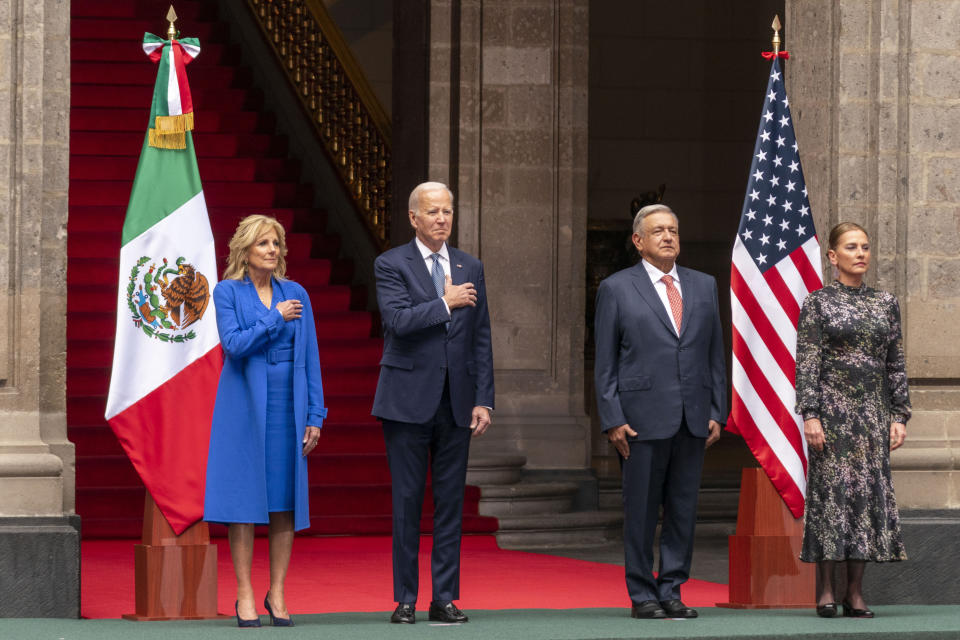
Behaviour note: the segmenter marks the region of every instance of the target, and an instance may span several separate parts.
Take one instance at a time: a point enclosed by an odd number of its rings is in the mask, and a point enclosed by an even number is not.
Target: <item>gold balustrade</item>
[[[383,250],[389,247],[391,129],[389,120],[321,0],[246,0],[268,41],[272,46],[337,170],[342,178],[378,249]]]

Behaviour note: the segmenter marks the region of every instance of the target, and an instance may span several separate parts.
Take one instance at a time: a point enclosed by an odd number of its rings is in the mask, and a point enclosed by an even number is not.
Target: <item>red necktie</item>
[[[679,292],[673,283],[673,277],[669,274],[663,276],[661,279],[665,284],[668,299],[678,333],[679,334],[682,324],[682,299]]]

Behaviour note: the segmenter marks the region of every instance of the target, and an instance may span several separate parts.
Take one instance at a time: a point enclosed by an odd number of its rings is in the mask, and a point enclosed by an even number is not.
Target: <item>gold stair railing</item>
[[[328,14],[321,0],[246,0],[267,40],[272,46],[303,105],[311,117],[314,127],[345,184],[378,249],[383,250],[389,247],[390,182],[391,178],[390,121],[352,55],[339,30]]]

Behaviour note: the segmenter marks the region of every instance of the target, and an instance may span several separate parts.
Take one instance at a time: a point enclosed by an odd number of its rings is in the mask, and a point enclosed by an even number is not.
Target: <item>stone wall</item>
[[[70,103],[69,2],[54,0],[7,2],[0,12],[0,150],[0,280],[5,284],[0,291],[0,576],[0,616],[79,616],[79,534],[70,515],[74,512],[74,447],[66,440],[65,397],[66,357],[66,230],[69,177],[69,107]]]
[[[490,435],[472,444],[477,455],[496,450],[523,453],[530,468],[585,468],[589,462],[589,433],[583,414],[583,360],[584,246],[586,214],[588,8],[586,0],[432,0],[430,10],[431,56],[430,61],[429,178],[449,183],[457,195],[456,245],[484,260],[491,313],[498,405]]]
[[[871,236],[875,266],[867,278],[872,283],[900,297],[914,416],[908,425],[908,442],[891,456],[899,504],[913,508],[960,508],[960,324],[957,320],[960,309],[960,188],[960,40],[955,29],[960,22],[960,1],[954,0],[796,0],[788,3],[788,36],[794,56],[787,79],[814,214],[821,237],[839,220],[852,220],[865,225]]]

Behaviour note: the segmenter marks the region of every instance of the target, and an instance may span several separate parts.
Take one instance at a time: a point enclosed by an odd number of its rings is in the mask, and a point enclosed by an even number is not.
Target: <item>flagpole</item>
[[[122,615],[124,619],[138,621],[169,620],[194,620],[227,617],[217,612],[217,546],[210,543],[209,525],[201,520],[193,523],[178,535],[147,488],[144,503],[144,516],[141,543],[134,546],[135,577],[135,612]],[[178,31],[174,23],[178,19],[172,4],[165,17],[169,24],[166,33],[170,47],[177,38]],[[182,132],[184,144],[155,144],[164,153],[193,153],[192,149],[184,148],[186,132]]]
[[[749,609],[776,608],[813,608],[817,597],[814,565],[799,562],[802,539],[802,519],[787,505],[787,496],[801,514],[803,506],[803,471],[805,467],[793,406],[792,382],[774,387],[782,373],[781,365],[768,377],[753,355],[780,347],[780,360],[792,369],[793,363],[785,344],[796,340],[786,324],[771,325],[767,311],[784,310],[776,295],[766,288],[766,271],[794,295],[806,296],[810,286],[806,281],[794,283],[803,290],[789,289],[776,266],[782,262],[799,269],[809,258],[804,249],[815,237],[786,95],[778,60],[790,57],[782,48],[780,16],[773,17],[772,51],[761,54],[772,63],[740,225],[734,247],[731,270],[731,299],[733,310],[733,402],[727,430],[741,434],[763,468],[742,469],[736,534],[729,537],[729,602],[717,603],[718,607]],[[781,445],[777,450],[767,440],[768,436]],[[786,495],[782,492],[785,485],[794,487]],[[755,333],[758,325],[765,334]],[[760,342],[755,352],[751,345]]]

